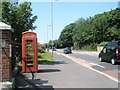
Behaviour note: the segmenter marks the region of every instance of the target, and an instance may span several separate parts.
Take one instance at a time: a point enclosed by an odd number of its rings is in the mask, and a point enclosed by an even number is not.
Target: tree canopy
[[[58,41],[59,41],[59,45],[60,43],[62,47],[73,46],[73,42],[72,38],[73,34],[73,29],[75,28],[75,24],[74,23],[70,23],[72,24],[66,26],[62,31]]]
[[[10,27],[12,27],[14,31],[12,36],[13,41],[15,40],[20,43],[21,43],[21,38],[22,32],[30,30],[33,30],[37,27],[32,24],[36,21],[37,17],[38,16],[33,16],[32,12],[31,3],[29,2],[25,2],[20,4],[17,2],[2,2],[2,22],[6,23],[10,25],[12,26]]]
[[[0,7],[3,7],[0,10],[0,21],[1,21],[11,26],[13,30],[12,35],[12,43],[11,41],[12,47],[12,60],[14,60],[14,63],[12,65],[12,69],[14,69],[15,65],[15,63],[21,61],[22,59],[22,44],[21,46],[22,38],[22,32],[30,30],[33,30],[37,27],[33,25],[37,18],[37,16],[34,16],[32,13],[31,3],[29,2],[20,3],[20,5],[18,2],[14,2],[10,1],[8,2],[2,2],[0,3]]]
[[[96,45],[101,43],[102,42],[107,42],[111,41],[120,40],[120,8],[116,8],[116,9],[110,11],[95,15],[95,16],[84,19],[85,18],[81,18],[76,21],[75,22],[68,25],[63,29],[60,36],[58,40],[58,43],[59,41],[61,45],[62,43],[62,47],[70,46],[74,46],[75,47],[78,49],[80,49],[87,45],[91,46],[91,48]]]

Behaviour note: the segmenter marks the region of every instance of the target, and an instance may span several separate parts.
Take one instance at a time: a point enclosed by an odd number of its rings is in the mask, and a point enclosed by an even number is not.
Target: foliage
[[[48,52],[44,51],[44,53],[38,52],[38,58],[39,64],[54,64],[54,60],[52,54]]]
[[[16,41],[16,42],[21,43],[22,32],[30,30],[33,30],[37,27],[33,26],[34,21],[35,22],[37,18],[37,16],[33,16],[32,12],[31,3],[29,2],[25,2],[20,4],[17,2],[2,2],[2,21],[10,25],[11,25],[12,29],[13,27],[14,32],[12,34],[13,37],[12,38],[13,41],[17,40]]]
[[[74,49],[91,49],[96,50],[97,43],[99,45],[103,45],[106,43],[104,42],[109,42],[115,40],[113,41],[118,40],[120,40],[120,8],[117,8],[108,12],[103,12],[105,13],[98,14],[92,17],[86,18],[87,19],[81,18],[79,19],[75,22],[71,24],[66,26],[62,31],[60,36],[58,40],[59,42],[59,46],[63,47],[70,46],[74,46]],[[102,42],[104,43],[101,43]]]
[[[72,24],[66,26],[61,33],[61,34],[58,41],[59,43],[60,45],[61,43],[61,47],[73,46],[72,35],[73,37],[73,29],[75,28],[75,24],[74,23],[70,23]]]
[[[89,45],[85,45],[79,50],[82,50],[87,51],[85,50],[90,51],[96,51],[97,50],[96,46],[97,48],[97,44],[94,43]]]
[[[91,42],[92,40],[93,42],[93,34],[91,25],[92,19],[93,18],[88,19],[84,20],[86,19],[81,18],[76,22],[74,22],[78,25],[73,29],[73,36],[74,46],[78,45],[76,46],[80,48],[83,46],[88,44],[88,46]]]
[[[104,46],[109,42],[100,42],[102,43],[98,44],[98,46]]]
[[[20,3],[20,4],[17,2],[11,1],[11,0],[8,2],[2,2],[2,6],[0,2],[0,5],[1,9],[0,10],[0,21],[1,21],[11,26],[13,30],[12,35],[12,59],[10,60],[14,60],[14,64],[17,63],[18,59],[19,59],[20,62],[22,58],[22,44],[21,46],[22,38],[22,32],[30,30],[34,30],[36,27],[32,24],[36,21],[37,17],[38,16],[33,16],[32,12],[31,3],[29,2]],[[13,70],[15,66],[12,64],[12,68]]]
[[[0,21],[2,21],[2,1],[0,0]]]

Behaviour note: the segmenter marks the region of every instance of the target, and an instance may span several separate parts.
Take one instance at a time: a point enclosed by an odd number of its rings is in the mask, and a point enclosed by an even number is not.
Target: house
[[[12,62],[11,57],[11,34],[12,30],[11,26],[8,25],[2,22],[0,22],[0,83],[2,87],[0,87],[0,88],[5,87],[12,85],[12,81],[11,83],[10,81],[12,77],[11,76],[11,65],[12,67],[11,62]]]

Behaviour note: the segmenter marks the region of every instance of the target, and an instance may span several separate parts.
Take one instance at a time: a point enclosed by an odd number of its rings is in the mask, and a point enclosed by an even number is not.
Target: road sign
[[[54,44],[55,43],[51,43],[52,47]]]

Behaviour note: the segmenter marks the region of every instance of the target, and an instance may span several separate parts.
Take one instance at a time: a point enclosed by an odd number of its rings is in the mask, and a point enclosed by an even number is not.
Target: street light
[[[51,43],[52,47],[52,57],[53,55],[53,44],[54,46],[53,39],[53,0],[51,0],[51,24],[52,36],[52,45]],[[60,0],[56,0],[54,1],[58,1]]]
[[[47,44],[48,42],[48,28],[52,26],[51,25],[47,25]]]
[[[51,25],[52,37],[52,57],[53,55],[53,0],[51,0]]]
[[[120,8],[120,0],[118,3],[118,8]]]
[[[51,25],[47,25],[47,50],[48,48],[48,27],[52,26]]]

